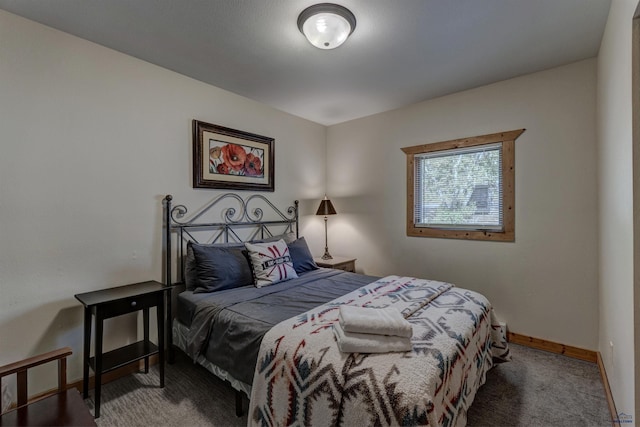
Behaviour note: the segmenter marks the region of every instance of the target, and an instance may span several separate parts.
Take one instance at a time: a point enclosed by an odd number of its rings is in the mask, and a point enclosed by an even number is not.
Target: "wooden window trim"
[[[407,210],[406,214],[407,228],[407,236],[418,237],[426,237],[511,242],[515,241],[515,141],[526,129],[520,129],[511,131],[420,145],[401,148],[406,155],[407,167]],[[426,227],[414,227],[414,200],[415,156],[423,153],[484,145],[492,143],[502,143],[503,216],[504,230],[499,232],[493,231],[456,230]]]

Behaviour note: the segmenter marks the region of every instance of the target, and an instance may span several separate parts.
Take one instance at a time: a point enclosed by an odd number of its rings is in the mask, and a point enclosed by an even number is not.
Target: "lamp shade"
[[[349,35],[354,31],[356,24],[355,16],[349,10],[342,6],[329,3],[323,3],[310,6],[301,13],[298,18],[298,28],[305,36],[311,44],[320,49],[333,49],[338,47],[345,42]]]
[[[321,202],[319,207],[316,213],[316,215],[332,215],[336,214],[336,212],[334,206],[333,206],[331,201],[325,197]]]

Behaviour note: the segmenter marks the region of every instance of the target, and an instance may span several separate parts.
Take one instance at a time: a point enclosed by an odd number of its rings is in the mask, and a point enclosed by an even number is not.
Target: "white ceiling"
[[[334,50],[320,50],[310,45],[296,27],[297,16],[305,7],[322,1],[300,0],[0,0],[0,8],[299,116],[326,125],[330,125],[412,104],[424,100],[596,56],[609,10],[609,0],[334,0],[352,11],[357,19],[356,29],[344,45]]]

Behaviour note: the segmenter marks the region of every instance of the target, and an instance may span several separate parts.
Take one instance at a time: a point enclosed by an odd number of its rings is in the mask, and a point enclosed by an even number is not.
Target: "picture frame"
[[[200,188],[241,190],[274,192],[275,188],[274,177],[274,139],[264,136],[212,124],[197,120],[193,120],[193,188]]]

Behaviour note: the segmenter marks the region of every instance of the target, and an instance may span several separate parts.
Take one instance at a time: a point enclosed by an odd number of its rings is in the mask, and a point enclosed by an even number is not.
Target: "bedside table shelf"
[[[326,260],[319,257],[313,259],[319,267],[337,269],[349,272],[355,272],[355,264],[356,258],[339,257],[335,256],[331,259]]]
[[[159,353],[158,348],[155,344],[149,341],[145,345],[145,341],[138,341],[138,342],[107,352],[102,355],[102,372],[105,373],[119,368],[145,358]],[[95,357],[91,357],[89,362],[91,369],[95,371]]]
[[[158,354],[159,360],[160,387],[164,388],[164,363],[165,307],[169,306],[170,299],[165,303],[170,288],[154,281],[148,281],[139,283],[89,292],[76,294],[75,298],[84,305],[83,376],[83,397],[88,398],[90,369],[94,371],[95,376],[94,397],[94,417],[99,418],[103,374],[139,360],[144,360],[144,372],[149,373],[149,356]],[[143,340],[103,353],[103,337],[104,321],[107,319],[142,310],[143,318]],[[156,307],[157,321],[158,345],[153,344],[149,339],[149,312],[152,307]],[[94,357],[90,357],[92,323],[95,323],[95,342]]]

